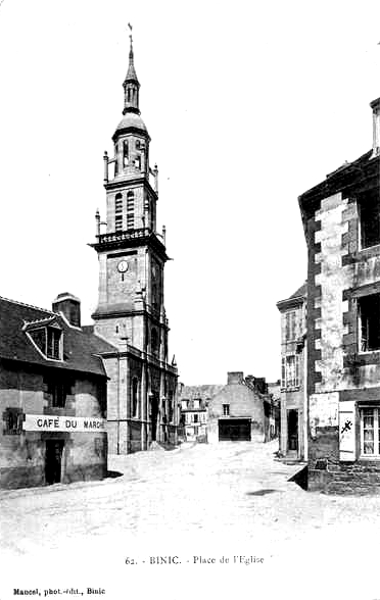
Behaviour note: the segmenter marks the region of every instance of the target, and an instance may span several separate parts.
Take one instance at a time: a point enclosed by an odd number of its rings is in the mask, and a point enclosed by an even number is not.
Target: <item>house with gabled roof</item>
[[[206,441],[207,437],[207,408],[210,401],[224,386],[219,384],[213,385],[207,385],[196,385],[192,386],[182,385],[179,395],[180,421],[180,430],[182,437],[185,441]]]
[[[307,286],[306,282],[289,297],[278,302],[277,307],[281,315],[281,388],[280,412],[281,416],[280,439],[280,453],[284,458],[299,460],[305,460],[307,455],[307,429],[306,425],[307,415],[306,349],[306,320]]]
[[[96,335],[87,327],[82,328],[80,321],[80,301],[73,295],[67,293],[57,296],[51,311],[0,297],[0,412],[2,423],[0,430],[0,488],[16,488],[103,478],[107,471],[106,394],[107,375],[100,354],[115,349],[112,345]]]
[[[208,404],[207,427],[207,438],[209,443],[214,443],[230,441],[255,441],[266,442],[276,437],[278,429],[278,408],[272,395],[268,393],[268,385],[264,377],[255,377],[251,375],[244,377],[244,373],[240,371],[235,371],[227,373],[227,384],[217,391]]]
[[[301,195],[299,201],[308,253],[307,310],[308,478],[308,488],[322,490],[328,493],[380,493],[380,191],[380,97],[372,102],[373,139],[372,148],[352,162],[346,162],[328,175],[325,179]]]

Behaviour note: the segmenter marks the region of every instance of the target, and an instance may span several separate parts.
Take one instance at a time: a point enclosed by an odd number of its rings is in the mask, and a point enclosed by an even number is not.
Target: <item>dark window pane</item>
[[[380,214],[379,199],[376,194],[369,194],[360,199],[360,215],[361,237],[361,244],[362,248],[365,248],[380,244]]]
[[[360,351],[371,351],[380,349],[380,294],[374,294],[360,299],[359,304],[359,309],[361,324],[361,344]]]

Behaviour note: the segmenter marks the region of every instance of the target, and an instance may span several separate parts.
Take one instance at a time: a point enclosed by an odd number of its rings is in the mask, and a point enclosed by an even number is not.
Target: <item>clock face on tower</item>
[[[126,260],[122,260],[118,263],[117,268],[120,273],[125,273],[128,269],[128,263]]]

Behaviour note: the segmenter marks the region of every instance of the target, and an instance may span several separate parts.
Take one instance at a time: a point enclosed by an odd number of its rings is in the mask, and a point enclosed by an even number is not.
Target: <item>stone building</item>
[[[190,386],[182,385],[179,395],[180,417],[180,423],[182,436],[185,441],[207,441],[207,409],[212,397],[225,386],[221,385],[206,385]]]
[[[306,299],[307,287],[306,282],[290,297],[277,303],[277,307],[281,314],[281,404],[280,451],[283,457],[294,459],[305,460],[307,453],[307,431],[306,426],[307,404],[306,375]]]
[[[272,398],[267,392],[267,386],[265,379],[248,376],[244,379],[244,374],[240,372],[229,372],[226,384],[208,403],[207,437],[209,443],[215,443],[223,441],[268,441],[275,436],[276,428],[276,408],[273,404]]]
[[[380,489],[380,212],[379,191],[380,98],[370,104],[373,111],[373,148],[351,163],[346,163],[327,176],[323,182],[301,195],[299,199],[308,250],[307,311],[307,382],[309,402],[309,446],[308,453],[309,488],[330,491],[346,491],[354,488],[363,490]]]
[[[160,235],[157,230],[158,175],[157,165],[152,171],[149,164],[150,135],[140,115],[139,102],[139,83],[134,65],[134,57],[131,38],[128,71],[123,84],[124,92],[123,116],[112,137],[114,146],[113,157],[104,156],[104,185],[106,192],[106,230],[98,212],[96,216],[96,242],[90,245],[97,251],[99,262],[99,291],[98,304],[94,313],[94,333],[113,345],[113,350],[102,354],[109,380],[107,417],[109,452],[118,454],[147,449],[151,441],[176,441],[178,423],[176,405],[177,372],[175,361],[168,363],[168,337],[169,327],[164,305],[164,267],[168,258],[165,246],[165,228]]]
[[[0,488],[15,488],[102,478],[107,470],[106,403],[106,373],[99,352],[111,350],[111,346],[80,326],[80,301],[70,294],[61,294],[54,302],[52,311],[0,298],[0,411],[2,422],[0,429]]]

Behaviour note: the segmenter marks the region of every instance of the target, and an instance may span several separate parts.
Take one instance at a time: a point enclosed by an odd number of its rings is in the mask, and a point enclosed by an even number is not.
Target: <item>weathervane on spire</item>
[[[130,34],[129,35],[131,47],[132,47],[133,40],[132,35],[132,30],[133,28],[131,24],[129,23],[128,22],[128,27],[130,31]]]
[[[129,28],[130,45],[129,54],[128,69],[126,77],[123,84],[124,90],[124,111],[134,111],[139,115],[139,109],[138,107],[139,101],[138,97],[139,95],[138,91],[140,86],[135,69],[134,64],[133,39],[132,34],[132,26],[129,21],[127,24],[127,32]]]

